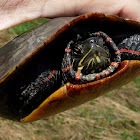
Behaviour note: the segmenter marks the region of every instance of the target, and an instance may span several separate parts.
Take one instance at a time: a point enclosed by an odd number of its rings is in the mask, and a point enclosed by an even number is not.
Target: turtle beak
[[[28,122],[33,121],[50,116],[56,114],[74,107],[84,103],[92,99],[94,99],[108,92],[126,84],[134,79],[138,76],[140,75],[140,61],[136,60],[132,60],[130,61],[126,60],[121,63],[118,71],[112,75],[106,78],[90,83],[79,85],[74,85],[70,83],[68,83],[49,96],[43,103],[30,114],[21,120],[21,122]]]

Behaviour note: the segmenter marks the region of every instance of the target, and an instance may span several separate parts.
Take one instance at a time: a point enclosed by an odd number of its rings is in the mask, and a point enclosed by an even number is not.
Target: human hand
[[[4,1],[0,1],[0,30],[3,30],[10,27],[15,25],[18,24],[32,20],[43,17],[52,18],[62,16],[72,16],[93,12],[99,12],[107,14],[117,15],[122,17],[127,18],[138,21],[140,21],[140,11],[139,13],[140,5],[140,0],[40,0],[2,0]]]

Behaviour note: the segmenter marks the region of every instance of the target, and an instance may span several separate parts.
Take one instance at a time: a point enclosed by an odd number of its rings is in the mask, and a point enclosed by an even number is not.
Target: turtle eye
[[[94,40],[90,40],[90,43],[93,44],[94,42]]]

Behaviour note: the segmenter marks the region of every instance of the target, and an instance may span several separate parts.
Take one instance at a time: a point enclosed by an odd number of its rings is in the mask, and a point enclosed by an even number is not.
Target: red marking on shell
[[[66,67],[68,68],[62,69],[62,72],[65,72],[71,69],[72,68],[72,64],[71,66]]]
[[[71,52],[73,50],[69,49],[65,49],[65,52]]]
[[[96,76],[97,80],[101,79],[100,78],[100,75],[98,73]]]
[[[77,72],[75,79],[78,81],[82,75],[82,73],[81,72]]]
[[[110,73],[106,70],[104,70],[102,71],[106,73],[106,76],[109,76]]]
[[[112,62],[111,65],[116,66],[114,67],[118,68],[119,64],[115,62]]]
[[[106,41],[106,42],[110,42],[111,40],[111,38],[107,38]]]

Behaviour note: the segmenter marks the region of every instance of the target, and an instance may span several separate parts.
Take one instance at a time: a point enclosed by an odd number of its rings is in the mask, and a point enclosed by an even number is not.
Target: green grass
[[[138,95],[140,98],[140,77],[139,77],[135,79],[134,82],[138,88]]]
[[[139,106],[135,105],[131,105],[129,108],[134,111],[137,112],[139,111]]]
[[[38,135],[39,135],[43,132],[40,130],[35,130],[34,133]]]
[[[134,82],[135,83],[136,83],[139,88],[140,86],[139,87],[140,83],[140,77],[139,77],[135,79]]]
[[[9,33],[14,34],[20,35],[21,34],[27,31],[28,30],[29,30],[35,27],[36,26],[41,25],[41,24],[46,22],[47,21],[49,20],[45,18],[39,18],[41,19],[37,19],[33,21],[31,21],[17,25],[9,29],[8,30]]]
[[[137,140],[137,135],[135,133],[131,135],[129,134],[125,131],[126,132],[124,132],[120,135],[124,138],[122,139],[130,139]]]

